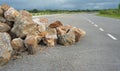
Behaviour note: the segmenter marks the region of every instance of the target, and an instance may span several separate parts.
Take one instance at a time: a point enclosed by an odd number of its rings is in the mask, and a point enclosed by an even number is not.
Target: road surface
[[[12,60],[6,65],[0,68],[0,71],[120,71],[120,30],[120,20],[116,19],[95,16],[94,14],[60,14],[62,15],[57,15],[41,16],[49,19],[49,23],[59,20],[63,23],[67,25],[67,24],[72,25],[79,28],[84,29],[86,32],[87,33],[85,37],[81,39],[81,41],[71,46],[66,46],[68,47],[62,46],[57,46],[53,48],[50,48],[40,53],[39,51],[36,55],[27,55],[22,58],[23,59],[19,59],[12,61]]]

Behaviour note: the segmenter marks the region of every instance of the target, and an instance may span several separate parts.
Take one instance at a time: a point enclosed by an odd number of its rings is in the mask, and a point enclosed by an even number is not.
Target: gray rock
[[[5,23],[1,23],[0,21],[0,32],[6,32],[10,30],[11,29],[10,26],[9,26]]]
[[[3,11],[0,5],[0,16],[3,16]]]
[[[75,35],[72,29],[71,29],[66,33],[64,33],[60,35],[58,35],[58,43],[63,45],[66,46],[71,45],[75,43]]]
[[[15,21],[16,20],[16,16],[17,18],[20,14],[18,11],[11,7],[6,11],[5,10],[4,17],[9,21]]]
[[[6,21],[6,19],[5,18],[0,16],[0,22],[5,23]]]
[[[11,39],[8,33],[1,33],[0,31],[0,66],[6,64],[8,61],[9,63],[10,57],[11,59],[11,54],[13,51],[10,41],[11,41]]]

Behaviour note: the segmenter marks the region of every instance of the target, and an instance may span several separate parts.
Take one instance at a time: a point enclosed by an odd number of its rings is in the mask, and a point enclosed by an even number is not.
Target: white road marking
[[[94,24],[95,27],[98,27],[98,25]]]
[[[91,24],[94,24],[94,22],[91,22]]]
[[[116,38],[112,35],[108,33],[107,35],[114,40],[117,40],[117,38]]]
[[[104,31],[104,29],[100,28],[99,29],[100,31]]]

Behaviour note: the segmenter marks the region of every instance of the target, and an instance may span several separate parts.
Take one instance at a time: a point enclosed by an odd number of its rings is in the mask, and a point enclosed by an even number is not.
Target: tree
[[[119,2],[118,8],[120,11],[120,4]]]
[[[38,13],[38,10],[37,9],[33,9],[33,13]]]

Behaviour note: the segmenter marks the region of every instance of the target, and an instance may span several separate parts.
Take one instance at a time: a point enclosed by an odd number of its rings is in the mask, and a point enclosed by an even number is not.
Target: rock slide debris
[[[68,25],[66,26],[59,21],[56,21],[50,24],[48,24],[48,19],[44,18],[42,18],[32,19],[32,14],[24,10],[18,11],[12,7],[6,4],[4,4],[0,6],[0,66],[1,66],[7,63],[12,57],[16,57],[15,55],[25,52],[28,52],[28,54],[35,54],[37,50],[37,48],[40,48],[39,45],[43,44],[49,47],[52,47],[56,45],[56,44],[60,44],[66,46],[71,45],[79,41],[81,37],[82,37],[87,33],[81,29]]]

